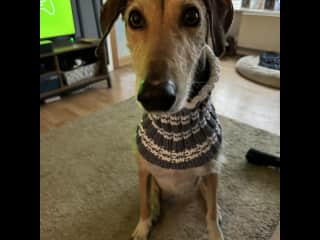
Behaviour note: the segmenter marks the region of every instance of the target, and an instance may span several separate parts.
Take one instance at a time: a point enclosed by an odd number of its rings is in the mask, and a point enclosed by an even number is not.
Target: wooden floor
[[[259,85],[253,82],[249,81],[242,77],[236,72],[235,67],[236,59],[231,58],[221,61],[222,70],[220,82],[219,80],[216,88],[213,92],[213,102],[219,114],[229,117],[248,124],[257,128],[260,128],[276,134],[280,136],[280,90],[270,88]]]
[[[236,58],[229,58],[221,61],[222,70],[221,79],[217,84],[212,97],[217,113],[265,130],[280,135],[280,91],[262,86],[249,81],[241,77],[235,70]],[[58,128],[69,122],[85,116],[91,113],[118,103],[135,95],[135,77],[131,67],[125,67],[111,73],[113,88],[108,90],[106,82],[99,83],[80,93],[64,97],[60,101],[50,104],[40,105],[40,132],[43,133],[55,128]],[[280,240],[279,227],[271,240]]]

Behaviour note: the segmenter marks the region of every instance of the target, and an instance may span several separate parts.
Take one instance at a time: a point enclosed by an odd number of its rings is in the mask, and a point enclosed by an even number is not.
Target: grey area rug
[[[139,208],[139,201],[137,167],[133,152],[135,148],[134,142],[136,126],[141,116],[141,111],[137,106],[133,98],[73,122],[61,128],[49,132],[40,136],[41,161],[40,166],[40,232],[42,240],[128,240],[137,223]],[[279,153],[280,137],[235,121],[220,116],[224,132],[225,150],[227,161],[220,178],[219,193],[219,201],[223,215],[222,229],[226,240],[248,240],[255,239],[260,240],[269,239],[279,220],[280,202],[279,192],[280,184],[279,172],[274,169],[249,165],[245,159],[245,154],[251,146],[272,153]],[[195,194],[182,201],[164,202],[162,206],[162,215],[158,224],[154,226],[153,230],[150,236],[150,240],[179,240],[194,239],[207,240],[204,204],[199,196]]]

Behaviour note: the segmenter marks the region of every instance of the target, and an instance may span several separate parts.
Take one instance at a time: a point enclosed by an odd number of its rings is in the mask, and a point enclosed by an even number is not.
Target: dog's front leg
[[[206,219],[209,238],[209,240],[224,240],[223,235],[219,225],[219,217],[217,199],[216,193],[217,195],[218,175],[216,174],[211,174],[203,178],[201,185],[201,191],[204,198],[206,202],[207,210]]]
[[[152,221],[149,206],[149,188],[148,184],[150,175],[148,171],[144,168],[140,166],[139,173],[139,179],[140,201],[140,216],[138,224],[135,230],[131,236],[133,240],[147,240],[150,230],[152,223]]]

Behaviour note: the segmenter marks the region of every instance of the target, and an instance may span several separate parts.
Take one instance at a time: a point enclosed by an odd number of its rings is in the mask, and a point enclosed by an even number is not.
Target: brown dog
[[[219,123],[209,100],[211,92],[214,86],[214,82],[218,80],[219,66],[217,58],[223,54],[225,46],[225,35],[233,20],[233,9],[231,0],[108,0],[102,9],[101,20],[101,27],[104,33],[104,38],[110,31],[114,22],[122,14],[126,27],[127,45],[131,52],[132,60],[136,75],[137,99],[146,112],[137,132],[140,197],[140,217],[138,225],[132,235],[133,240],[147,240],[152,223],[159,213],[160,207],[160,192],[183,193],[191,187],[199,186],[206,203],[207,209],[206,221],[210,240],[222,240],[223,236],[218,223],[217,187],[219,167],[221,156],[221,131]],[[147,183],[151,180],[151,185]]]

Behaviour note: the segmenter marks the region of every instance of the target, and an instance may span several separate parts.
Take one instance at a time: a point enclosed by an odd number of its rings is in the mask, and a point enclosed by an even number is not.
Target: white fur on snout
[[[135,240],[147,240],[150,230],[152,223],[151,218],[145,219],[147,220],[140,219],[136,227],[136,228],[131,236],[132,239]]]
[[[179,65],[176,61],[172,61],[171,66],[171,73],[175,82],[177,86],[176,99],[175,103],[170,110],[173,112],[178,111],[185,107],[191,109],[195,107],[195,105],[205,99],[211,92],[214,88],[215,83],[217,82],[220,76],[220,71],[219,60],[208,45],[205,45],[201,50],[196,53],[196,49],[194,49],[194,60],[186,65],[186,61],[182,62]],[[209,63],[211,67],[211,73],[208,82],[202,88],[197,95],[190,101],[192,102],[187,102],[192,85],[194,80],[194,76],[198,60],[200,58],[201,54],[205,54]]]
[[[184,41],[180,44],[175,45],[174,52],[171,57],[174,57],[171,59],[166,59],[169,63],[171,76],[177,87],[176,97],[176,101],[171,110],[173,111],[177,111],[181,110],[184,106],[188,98],[189,93],[191,88],[199,57],[201,56],[201,48],[194,42],[187,40],[189,39],[184,39]]]

